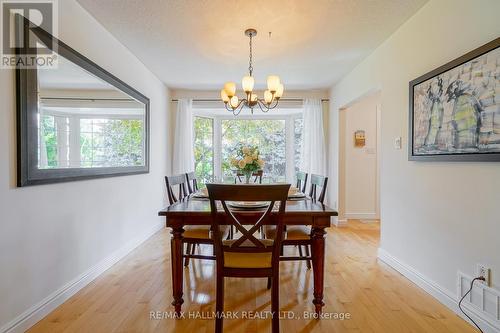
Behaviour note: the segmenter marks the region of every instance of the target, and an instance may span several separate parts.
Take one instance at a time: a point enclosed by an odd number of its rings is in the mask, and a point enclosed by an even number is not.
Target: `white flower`
[[[251,164],[253,162],[253,158],[251,156],[247,155],[244,159],[245,163],[247,164]]]
[[[262,168],[265,164],[264,160],[263,160],[259,158],[257,161],[257,162],[259,166],[260,167]]]
[[[243,147],[242,150],[243,154],[249,155],[247,154],[249,154],[249,150],[251,150],[247,147]]]
[[[252,156],[253,159],[256,160],[258,159],[258,153],[259,152],[255,151]]]
[[[235,167],[238,166],[238,160],[236,158],[232,158],[230,162],[231,165]]]
[[[246,163],[243,159],[238,162],[238,166],[241,170],[242,169],[246,166]]]

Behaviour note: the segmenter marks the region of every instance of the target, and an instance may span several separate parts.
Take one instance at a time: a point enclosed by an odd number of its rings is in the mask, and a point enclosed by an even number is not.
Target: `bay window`
[[[197,178],[203,183],[214,180],[229,182],[234,181],[235,171],[228,161],[235,155],[235,150],[238,144],[257,146],[260,152],[261,158],[266,162],[263,171],[263,182],[269,183],[274,182],[292,182],[300,160],[300,146],[302,130],[302,113],[298,112],[282,115],[239,116],[239,117],[217,115],[211,117],[210,112],[196,111],[194,118],[194,142],[195,170]]]

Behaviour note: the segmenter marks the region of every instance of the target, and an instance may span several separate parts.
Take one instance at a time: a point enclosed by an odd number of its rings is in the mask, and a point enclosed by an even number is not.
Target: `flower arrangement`
[[[254,146],[246,146],[240,145],[236,152],[236,157],[231,158],[231,165],[246,176],[246,183],[249,183],[249,180],[253,173],[257,171],[262,169],[265,163],[260,157],[258,148]]]

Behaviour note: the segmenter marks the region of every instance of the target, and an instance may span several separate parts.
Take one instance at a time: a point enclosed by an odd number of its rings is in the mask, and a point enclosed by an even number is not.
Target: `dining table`
[[[316,314],[320,314],[324,305],[323,298],[324,289],[325,241],[326,229],[331,226],[331,217],[338,215],[337,211],[318,201],[307,197],[300,200],[288,200],[283,219],[285,225],[311,226],[311,256],[313,272],[313,302]],[[197,197],[191,195],[159,211],[158,215],[166,217],[166,227],[171,229],[171,255],[173,300],[172,304],[175,308],[175,314],[180,315],[183,302],[183,234],[185,226],[202,225],[211,225],[211,210],[209,200]],[[233,212],[244,222],[246,216],[249,224],[256,220],[250,217],[254,214],[260,214],[256,211]],[[273,219],[278,212],[273,210],[266,224],[274,224]],[[221,207],[216,214],[227,215]]]

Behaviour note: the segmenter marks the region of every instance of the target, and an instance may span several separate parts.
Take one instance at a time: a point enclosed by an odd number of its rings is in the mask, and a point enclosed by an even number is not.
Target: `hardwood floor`
[[[366,224],[350,220],[347,228],[329,228],[327,245],[324,312],[333,315],[343,313],[351,318],[343,320],[325,319],[320,320],[299,318],[281,320],[281,332],[303,332],[476,332],[471,326],[401,275],[375,258],[379,240],[379,223]],[[150,311],[173,311],[171,287],[169,231],[165,229],[155,235],[129,255],[34,326],[29,332],[213,332],[214,320],[201,318],[181,319],[150,319]],[[305,262],[282,262],[281,267],[281,309],[286,316],[290,311],[296,316],[302,316],[304,311],[313,313],[312,294],[312,271],[306,271]],[[201,311],[206,318],[215,308],[215,287],[213,262],[193,260],[185,271],[185,292],[183,309],[187,315]],[[239,316],[245,311],[261,312],[270,311],[270,293],[266,288],[266,279],[226,279],[225,311],[240,311]],[[241,319],[225,320],[224,326],[225,332],[270,332],[270,319]]]

